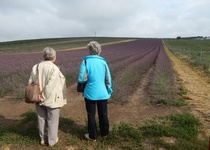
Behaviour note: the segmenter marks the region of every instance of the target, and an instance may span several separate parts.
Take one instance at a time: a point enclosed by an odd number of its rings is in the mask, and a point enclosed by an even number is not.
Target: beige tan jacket
[[[62,107],[66,104],[67,104],[66,91],[66,84],[64,75],[61,73],[59,69],[55,64],[50,61],[41,61],[43,62],[39,63],[39,81],[41,93],[43,99],[41,100],[40,105],[46,106],[51,108],[55,108]],[[36,72],[37,64],[33,66],[31,74],[29,79],[29,83],[35,81]]]

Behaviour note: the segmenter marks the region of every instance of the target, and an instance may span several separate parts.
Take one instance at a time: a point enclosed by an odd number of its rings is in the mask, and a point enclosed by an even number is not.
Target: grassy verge
[[[110,133],[108,138],[104,139],[103,140],[100,136],[97,140],[97,142],[93,142],[87,141],[83,138],[83,134],[87,131],[87,125],[82,126],[77,124],[75,121],[68,118],[60,118],[59,137],[59,143],[55,145],[52,149],[73,149],[87,150],[98,149],[102,150],[109,149],[125,149],[129,150],[158,149],[160,148],[165,149],[181,150],[192,149],[207,149],[208,145],[208,142],[206,138],[199,138],[199,130],[201,127],[199,121],[195,117],[190,114],[186,113],[171,115],[163,117],[156,117],[152,119],[144,121],[146,123],[133,125],[129,124],[121,123],[113,127]],[[23,115],[21,120],[19,123],[0,128],[0,147],[3,148],[8,147],[12,149],[51,149],[46,146],[40,146],[39,143],[36,114],[32,110]]]
[[[157,118],[153,120],[149,120],[146,125],[147,126],[143,126],[139,129],[141,129],[143,133],[142,134],[145,138],[146,139],[150,139],[151,143],[157,148],[171,149],[176,150],[199,149],[207,149],[208,145],[206,139],[201,139],[198,137],[199,133],[199,122],[195,117],[190,114],[186,113],[181,114],[171,115],[170,115],[163,118]]]

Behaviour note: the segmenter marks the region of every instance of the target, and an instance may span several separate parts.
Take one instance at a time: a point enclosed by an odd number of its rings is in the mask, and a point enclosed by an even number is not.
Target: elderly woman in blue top
[[[109,133],[109,124],[107,110],[107,101],[110,97],[112,92],[112,89],[111,76],[109,68],[104,58],[100,56],[99,56],[101,52],[101,47],[99,43],[95,41],[91,41],[87,46],[87,48],[89,51],[90,56],[83,57],[82,62],[80,66],[80,69],[78,79],[78,83],[82,83],[86,82],[86,84],[83,95],[85,100],[88,120],[88,133],[85,134],[85,138],[88,140],[94,140],[94,142],[97,138],[97,131],[95,118],[96,108],[97,105],[99,120],[100,133],[102,137],[106,137]]]

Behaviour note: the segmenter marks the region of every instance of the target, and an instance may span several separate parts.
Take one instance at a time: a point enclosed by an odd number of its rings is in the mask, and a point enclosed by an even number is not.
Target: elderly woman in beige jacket
[[[40,97],[40,102],[36,104],[36,108],[38,119],[39,134],[41,142],[39,143],[42,145],[48,143],[50,147],[51,147],[58,142],[58,134],[59,118],[60,108],[64,106],[67,102],[66,95],[66,87],[65,78],[64,76],[59,69],[54,63],[56,59],[56,52],[53,48],[47,47],[44,50],[44,61],[40,62],[40,63],[33,66],[31,74],[29,79],[29,83],[35,81],[36,72],[37,66],[38,65],[39,80],[40,90],[41,90]]]

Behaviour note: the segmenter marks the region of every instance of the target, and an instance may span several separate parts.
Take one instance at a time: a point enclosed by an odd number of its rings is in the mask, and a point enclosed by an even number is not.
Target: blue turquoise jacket
[[[90,55],[82,58],[82,62],[80,66],[80,69],[78,78],[78,82],[82,83],[86,82],[86,84],[83,95],[86,98],[90,100],[104,100],[109,99],[112,92],[112,81],[110,71],[108,66],[104,58],[100,56],[96,55]]]

